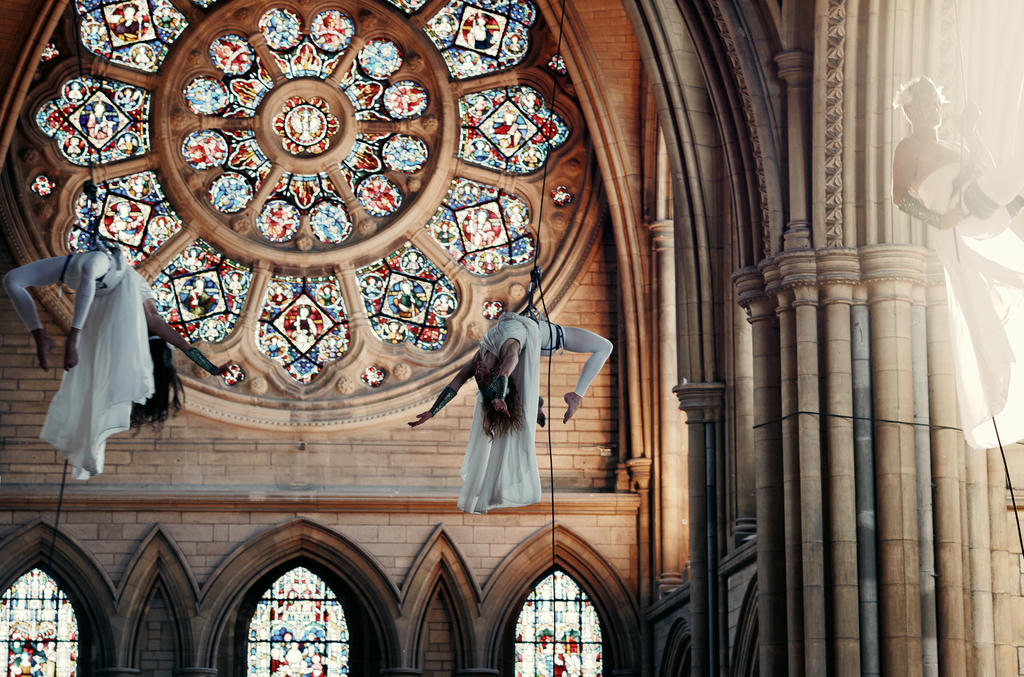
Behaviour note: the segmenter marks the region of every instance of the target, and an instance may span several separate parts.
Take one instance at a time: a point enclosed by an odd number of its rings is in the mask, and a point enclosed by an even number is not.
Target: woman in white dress
[[[1002,441],[1011,442],[1024,438],[1024,239],[1024,214],[1018,214],[1022,200],[1017,197],[1024,188],[1024,166],[1016,162],[997,170],[973,128],[977,111],[965,113],[965,148],[939,139],[938,133],[944,96],[931,80],[922,76],[902,86],[893,104],[902,108],[912,126],[912,133],[897,145],[893,165],[893,200],[901,210],[933,227],[932,243],[945,269],[952,345],[962,428],[968,444],[978,449],[997,446],[996,424]]]
[[[20,318],[33,336],[40,368],[48,369],[48,356],[56,342],[45,333],[28,287],[63,283],[76,292],[72,321],[65,346],[63,381],[50,406],[40,437],[60,450],[74,467],[74,478],[83,479],[102,472],[106,439],[113,434],[148,423],[157,424],[165,420],[171,408],[180,409],[182,387],[172,363],[168,343],[180,349],[211,374],[222,374],[229,365],[215,366],[165,322],[156,309],[154,295],[147,282],[128,264],[119,246],[104,241],[94,250],[40,260],[12,269],[4,278],[4,285]]]
[[[473,422],[461,473],[464,483],[458,502],[459,508],[468,513],[482,514],[496,508],[530,505],[540,500],[540,483],[535,451],[535,420],[543,425],[543,413],[538,418],[540,355],[562,350],[590,354],[582,369],[575,389],[562,396],[567,406],[562,422],[567,422],[580,407],[587,389],[610,355],[612,342],[589,331],[574,327],[562,327],[541,317],[536,319],[506,312],[480,341],[480,347],[471,361],[464,365],[442,392],[430,410],[422,413],[408,425],[415,427],[421,425],[438,413],[470,378],[474,377],[479,388]]]

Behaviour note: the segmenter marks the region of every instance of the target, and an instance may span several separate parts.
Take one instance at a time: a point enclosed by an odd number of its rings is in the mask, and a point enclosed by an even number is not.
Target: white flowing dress
[[[109,436],[129,429],[132,402],[144,403],[154,392],[153,368],[148,345],[148,334],[143,305],[144,300],[155,297],[148,283],[122,259],[116,267],[125,269],[117,284],[105,289],[98,289],[79,337],[79,364],[64,374],[61,386],[51,402],[40,437],[60,450],[74,468],[73,478],[86,479],[103,471],[105,443]],[[67,269],[73,270],[74,258]]]
[[[971,447],[982,449],[998,446],[993,420],[997,423],[1002,443],[1008,444],[1024,438],[1024,242],[1018,233],[1024,232],[1024,211],[1014,220],[1001,206],[989,219],[969,216],[955,229],[933,231],[933,243],[945,270],[951,337],[961,422],[965,438]],[[950,164],[934,170],[918,187],[919,197],[930,210],[945,214],[953,205],[954,181],[960,170],[958,164]]]
[[[490,439],[483,430],[483,395],[478,392],[473,423],[461,472],[464,483],[458,501],[458,507],[468,513],[483,514],[492,509],[528,505],[539,502],[541,495],[540,479],[535,452],[535,438],[539,391],[540,342],[537,322],[513,313],[504,313],[479,343],[482,350],[498,357],[502,345],[509,339],[516,339],[520,344],[519,361],[511,377],[517,388],[522,402],[523,424],[519,430]]]

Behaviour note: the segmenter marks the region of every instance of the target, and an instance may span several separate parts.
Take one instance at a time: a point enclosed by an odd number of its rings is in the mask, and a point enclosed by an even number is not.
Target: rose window
[[[40,77],[13,148],[18,161],[8,170],[25,176],[20,208],[47,238],[50,256],[91,247],[99,237],[114,240],[152,284],[161,316],[185,338],[234,368],[224,379],[199,378],[186,367],[190,405],[215,416],[229,408],[231,421],[264,425],[343,425],[418,406],[443,376],[438,368],[463,358],[502,309],[519,310],[536,259],[546,270],[549,302],[564,297],[596,238],[598,202],[591,198],[595,178],[582,118],[566,77],[555,83],[546,63],[555,55],[555,39],[531,0],[354,0],[340,8],[319,0],[295,6],[269,1],[239,5],[206,0],[82,0],[75,0],[85,66],[77,71],[72,26],[55,40],[56,57],[40,64]],[[576,197],[556,210],[541,189],[545,181]],[[92,175],[96,191],[83,186]]]

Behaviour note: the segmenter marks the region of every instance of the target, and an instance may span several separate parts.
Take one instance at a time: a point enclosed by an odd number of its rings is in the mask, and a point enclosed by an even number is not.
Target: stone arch
[[[671,627],[664,650],[660,673],[660,677],[690,677],[691,668],[692,635],[688,622],[683,618],[678,618]]]
[[[740,609],[731,661],[731,670],[730,674],[734,677],[752,677],[758,675],[758,588],[756,574],[748,584]]]
[[[270,528],[238,546],[215,571],[200,592],[198,603],[200,622],[196,627],[197,636],[202,638],[197,648],[197,660],[208,666],[216,665],[216,655],[222,634],[237,612],[244,597],[254,583],[274,570],[292,561],[302,559],[313,563],[343,582],[367,612],[380,643],[382,654],[390,665],[401,665],[402,658],[395,619],[399,616],[399,591],[384,573],[380,564],[359,545],[340,534],[311,520],[299,518]]]
[[[33,568],[41,568],[54,578],[71,601],[79,620],[79,627],[89,628],[89,647],[94,653],[91,658],[99,666],[117,665],[118,645],[110,621],[116,614],[114,602],[115,590],[113,584],[91,553],[72,537],[58,530],[55,537],[54,527],[40,519],[22,527],[0,541],[0,551],[5,555],[0,560],[0,591],[5,591],[19,577]],[[52,562],[48,561],[52,542],[54,544]]]
[[[504,631],[513,616],[518,614],[520,602],[540,577],[551,570],[552,564],[570,574],[590,597],[602,622],[607,671],[639,670],[640,664],[640,634],[641,620],[636,601],[616,571],[599,552],[583,538],[565,526],[556,523],[556,547],[552,557],[551,528],[546,526],[536,531],[501,561],[484,588],[482,636],[478,638],[485,653],[482,665],[497,667]]]
[[[198,586],[187,564],[187,560],[174,540],[157,525],[146,536],[129,563],[119,589],[117,603],[121,625],[118,644],[120,665],[135,665],[137,661],[135,640],[144,621],[155,590],[159,585],[170,614],[174,621],[176,653],[180,666],[193,666],[196,658],[196,638],[194,632],[194,618],[198,593]]]
[[[449,603],[456,661],[456,670],[469,666],[472,659],[476,654],[476,638],[473,630],[475,619],[479,616],[482,597],[482,592],[467,564],[462,553],[442,525],[438,525],[419,551],[402,586],[403,646],[408,647],[411,656],[420,657],[420,639],[430,604],[436,594],[443,594]]]

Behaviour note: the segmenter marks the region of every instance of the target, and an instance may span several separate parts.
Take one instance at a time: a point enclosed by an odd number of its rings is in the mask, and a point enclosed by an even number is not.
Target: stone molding
[[[825,247],[842,247],[844,239],[844,197],[843,174],[844,132],[844,96],[846,20],[846,0],[829,0],[827,8],[825,70],[825,143],[824,152],[825,190]]]

